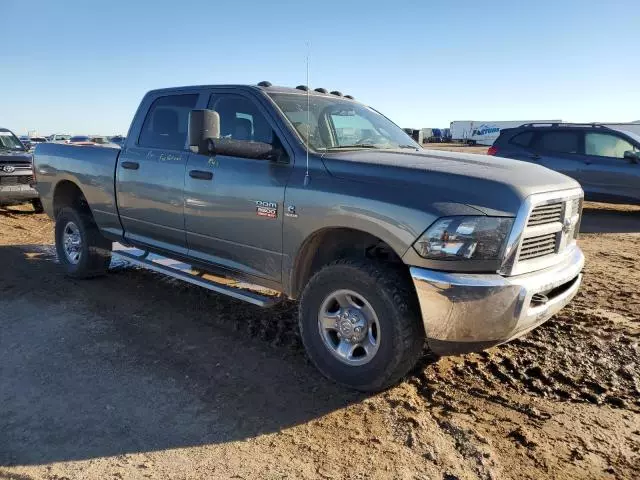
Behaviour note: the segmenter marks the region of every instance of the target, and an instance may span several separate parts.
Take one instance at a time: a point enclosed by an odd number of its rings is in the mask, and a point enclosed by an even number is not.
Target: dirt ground
[[[43,215],[32,214],[27,207],[0,210],[0,478],[11,480],[46,479],[315,479],[627,479],[640,478],[640,207],[587,204],[580,243],[587,256],[584,285],[573,303],[554,318],[524,338],[483,353],[436,360],[427,356],[403,383],[373,397],[346,391],[325,381],[305,359],[295,326],[296,306],[291,302],[266,311],[145,271],[116,264],[108,277],[87,281],[67,280],[58,270],[52,245],[52,223]]]

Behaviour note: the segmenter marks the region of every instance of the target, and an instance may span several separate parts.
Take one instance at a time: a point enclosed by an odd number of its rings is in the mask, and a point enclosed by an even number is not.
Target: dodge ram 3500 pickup
[[[55,239],[60,265],[70,277],[89,277],[107,273],[112,253],[130,262],[253,304],[268,307],[283,298],[299,299],[299,329],[308,356],[324,375],[343,385],[366,391],[383,389],[401,379],[419,359],[425,344],[437,355],[457,354],[487,348],[519,337],[547,320],[571,300],[580,286],[584,257],[576,243],[584,194],[577,183],[566,176],[534,164],[487,156],[429,151],[422,148],[383,115],[343,94],[304,87],[282,88],[263,81],[257,85],[198,86],[150,91],[142,100],[121,150],[53,144],[38,145],[35,155],[37,186],[46,211],[55,221]]]

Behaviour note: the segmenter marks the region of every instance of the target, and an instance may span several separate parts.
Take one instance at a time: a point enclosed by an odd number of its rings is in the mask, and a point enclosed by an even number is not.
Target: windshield
[[[47,142],[46,138],[42,137],[31,137],[31,139],[30,140],[35,143],[42,143]]]
[[[90,141],[89,137],[85,136],[75,136],[70,138],[70,142],[86,142]]]
[[[0,149],[20,150],[21,151],[25,150],[24,146],[16,136],[10,132],[6,131],[0,131]]]
[[[315,95],[309,95],[309,109],[306,94],[270,93],[271,97],[294,127],[303,140],[308,142],[313,150],[323,151],[335,149],[362,148],[394,149],[403,148],[419,149],[420,147],[399,127],[382,115],[370,108],[349,100]]]

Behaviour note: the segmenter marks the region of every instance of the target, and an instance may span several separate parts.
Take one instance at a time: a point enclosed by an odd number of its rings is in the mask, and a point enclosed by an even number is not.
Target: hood
[[[5,164],[9,163],[14,164],[19,164],[32,163],[32,155],[26,152],[20,151],[0,150],[0,163]]]
[[[397,188],[397,194],[409,196],[420,195],[428,203],[452,202],[465,204],[489,215],[515,216],[524,199],[535,193],[549,192],[580,187],[576,181],[564,175],[536,164],[491,156],[430,150],[414,152],[378,150],[360,150],[327,154],[323,158],[327,170],[334,176],[354,181],[384,184],[392,188]]]

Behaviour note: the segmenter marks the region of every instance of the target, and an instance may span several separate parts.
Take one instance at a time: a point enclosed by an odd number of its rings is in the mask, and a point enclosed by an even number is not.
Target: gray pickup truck
[[[571,300],[580,286],[584,257],[577,243],[583,193],[576,181],[538,165],[493,157],[424,150],[385,116],[341,93],[304,87],[282,88],[263,81],[257,85],[198,86],[150,91],[142,100],[121,150],[51,144],[38,145],[35,154],[37,185],[46,212],[55,220],[55,241],[61,268],[72,277],[89,277],[107,273],[111,255],[226,295],[266,307],[284,298],[299,299],[299,327],[308,356],[323,374],[342,385],[365,391],[380,390],[398,381],[416,364],[425,344],[437,355],[448,355],[483,349],[519,337],[547,320]]]

